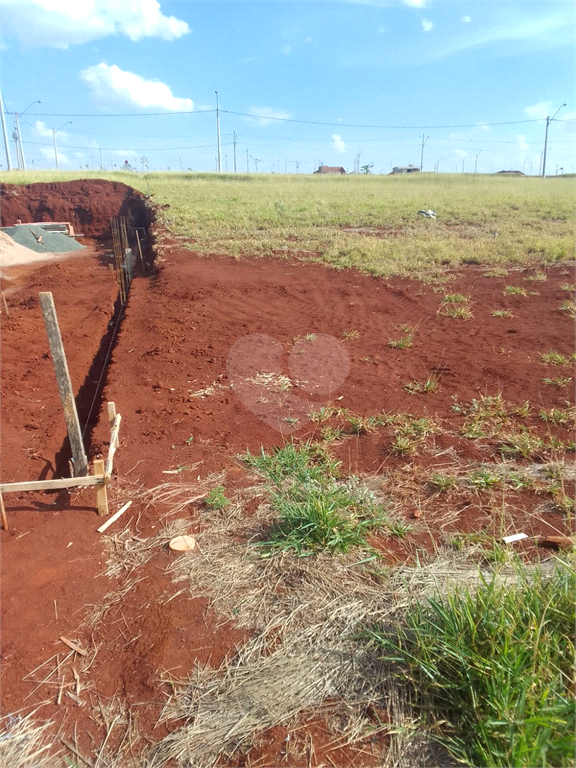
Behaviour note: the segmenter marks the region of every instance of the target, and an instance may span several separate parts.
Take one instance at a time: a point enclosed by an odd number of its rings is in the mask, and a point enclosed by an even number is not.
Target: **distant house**
[[[335,173],[343,174],[347,173],[343,167],[333,167],[321,165],[314,173],[319,174],[337,174]]]
[[[411,173],[420,172],[420,168],[411,164],[407,166],[402,166],[394,167],[391,174]]]

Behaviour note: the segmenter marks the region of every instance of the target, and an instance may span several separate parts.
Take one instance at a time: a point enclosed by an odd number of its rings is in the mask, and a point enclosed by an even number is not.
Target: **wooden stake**
[[[105,468],[105,475],[109,477],[112,473],[113,465],[113,458],[117,448],[119,445],[119,432],[122,415],[116,413],[114,420],[106,463]]]
[[[107,488],[105,482],[103,485],[97,486],[96,497],[97,507],[99,516],[108,516],[108,511]],[[103,461],[99,459],[93,461],[93,470],[95,475],[103,475],[105,467]]]
[[[9,310],[4,292],[2,290],[2,300],[5,311],[7,316],[9,316]]]
[[[114,424],[114,420],[116,415],[116,410],[115,403],[111,401],[107,402],[107,406],[109,422],[110,429],[112,429]]]
[[[0,493],[0,509],[2,522],[2,526],[4,530],[8,530],[7,516],[6,515],[3,499],[1,492]]]
[[[75,467],[75,473],[77,477],[88,475],[88,465],[83,443],[82,435],[65,354],[57,318],[52,292],[40,292],[39,296],[56,374],[57,382],[63,407],[65,419]]]
[[[97,530],[100,533],[102,533],[124,513],[131,505],[133,501],[129,501],[121,507],[112,517],[100,526]]]
[[[135,231],[136,237],[141,265],[144,270],[144,267],[143,256],[142,252],[140,240],[138,231],[136,229]]]

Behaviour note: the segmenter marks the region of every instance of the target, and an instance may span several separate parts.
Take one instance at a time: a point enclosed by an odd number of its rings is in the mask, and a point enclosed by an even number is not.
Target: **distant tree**
[[[361,173],[366,174],[370,174],[371,172],[371,168],[373,168],[374,164],[375,163],[370,163],[372,164],[368,164],[361,166]]]

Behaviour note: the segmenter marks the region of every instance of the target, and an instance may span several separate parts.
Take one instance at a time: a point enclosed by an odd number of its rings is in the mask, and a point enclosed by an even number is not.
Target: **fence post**
[[[40,292],[39,296],[55,370],[58,387],[61,399],[74,462],[75,476],[80,477],[88,474],[88,465],[83,443],[82,435],[65,354],[57,318],[52,292]]]

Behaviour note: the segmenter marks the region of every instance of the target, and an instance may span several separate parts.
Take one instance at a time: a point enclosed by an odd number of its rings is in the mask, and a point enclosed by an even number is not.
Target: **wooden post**
[[[7,316],[9,316],[9,310],[4,292],[2,290],[2,300],[5,311]]]
[[[135,230],[136,237],[138,248],[141,265],[144,270],[144,264],[141,246],[138,230]]]
[[[0,508],[2,524],[2,528],[7,531],[8,529],[8,524],[2,494],[0,491]]]
[[[73,457],[76,476],[84,476],[88,474],[88,466],[74,397],[69,373],[56,313],[52,292],[40,292],[39,296],[56,374],[56,378],[63,407],[66,424]]]
[[[106,488],[106,482],[102,485],[97,486],[96,497],[97,507],[99,516],[106,516],[108,513],[107,486]],[[104,461],[99,459],[93,461],[93,469],[94,475],[104,475]]]

